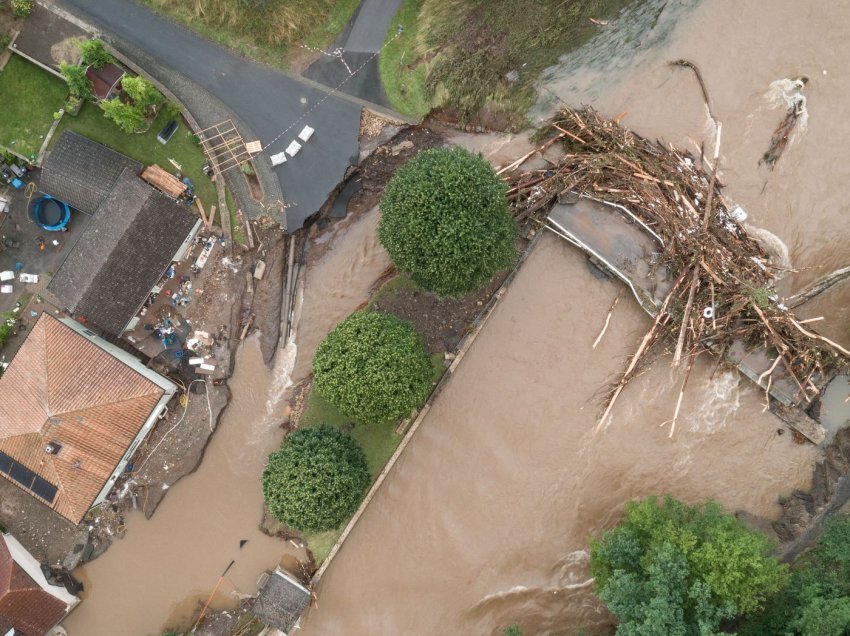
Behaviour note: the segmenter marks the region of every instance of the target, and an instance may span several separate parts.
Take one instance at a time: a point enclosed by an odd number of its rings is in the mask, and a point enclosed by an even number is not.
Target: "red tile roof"
[[[128,449],[164,393],[162,388],[46,312],[41,316],[0,380],[0,452],[59,489],[52,502],[28,492],[76,525],[80,522]],[[62,445],[58,455],[44,452],[48,442]],[[1,468],[0,475],[10,478]]]
[[[67,609],[66,603],[45,591],[15,563],[4,540],[0,537],[0,630],[6,631],[13,628],[24,636],[43,636],[65,616]]]

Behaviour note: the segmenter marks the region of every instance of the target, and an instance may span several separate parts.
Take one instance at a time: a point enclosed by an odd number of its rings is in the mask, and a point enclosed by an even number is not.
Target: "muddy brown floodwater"
[[[187,628],[199,601],[206,600],[229,561],[236,560],[212,605],[218,608],[235,606],[237,599],[231,592],[254,594],[259,573],[275,567],[285,555],[303,559],[305,555],[289,543],[263,534],[258,527],[262,512],[260,477],[267,455],[279,445],[282,435],[278,400],[291,369],[291,348],[280,352],[274,373],[265,366],[256,336],[245,341],[238,354],[234,375],[229,383],[233,396],[212,439],[199,469],[176,484],[148,522],[138,513],[131,514],[125,539],[115,542],[105,555],[74,572],[86,585],[85,599],[63,624],[71,636],[159,636],[165,627]],[[240,549],[240,540],[249,541]]]
[[[319,603],[304,619],[303,636],[468,634],[494,636],[515,621],[529,634],[609,633],[612,619],[594,598],[587,570],[587,539],[616,523],[628,499],[665,492],[693,502],[712,497],[728,508],[775,520],[777,495],[808,486],[817,451],[775,434],[781,423],[763,410],[763,395],[733,373],[713,371],[707,358],[693,372],[675,435],[667,436],[679,382],[663,359],[626,389],[607,428],[594,433],[600,392],[616,374],[650,323],[633,303],[619,304],[602,344],[591,349],[618,286],[594,276],[574,248],[548,235],[539,244],[318,586]],[[792,1],[650,0],[608,26],[594,42],[550,71],[545,80],[545,98],[535,114],[551,112],[552,94],[573,104],[590,103],[639,132],[691,149],[713,133],[692,74],[666,66],[668,61],[685,57],[700,65],[723,129],[721,170],[727,196],[747,208],[751,222],[784,240],[796,272],[787,285],[795,289],[850,261],[845,196],[850,167],[844,159],[850,121],[845,115],[850,96],[846,67],[850,46],[844,26],[850,18],[850,1],[809,4]],[[774,81],[808,75],[808,117],[772,173],[757,163],[785,112],[767,97]],[[847,344],[850,284],[819,300],[815,310],[827,316],[823,329]]]

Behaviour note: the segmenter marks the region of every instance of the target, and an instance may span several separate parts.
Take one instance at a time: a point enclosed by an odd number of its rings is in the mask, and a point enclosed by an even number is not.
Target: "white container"
[[[6,271],[0,272],[0,281],[5,281],[14,280],[15,275],[13,270],[8,270]]]
[[[40,277],[36,274],[21,273],[19,277],[19,281],[26,283],[37,283]]]
[[[287,161],[285,152],[281,152],[270,156],[273,166],[281,165]]]
[[[300,150],[302,146],[296,141],[292,141],[286,149],[286,153],[291,157],[294,157]]]
[[[202,357],[195,357],[189,359],[189,363],[191,366],[195,366],[200,365],[204,362],[204,358]]]
[[[748,217],[747,212],[740,206],[735,206],[729,213],[731,218],[738,223],[743,223]]]
[[[4,285],[0,286],[0,293],[6,294],[10,294],[13,293],[13,286],[11,285]]]
[[[311,138],[315,131],[313,128],[308,125],[306,125],[299,134],[298,137],[300,140],[306,143]]]

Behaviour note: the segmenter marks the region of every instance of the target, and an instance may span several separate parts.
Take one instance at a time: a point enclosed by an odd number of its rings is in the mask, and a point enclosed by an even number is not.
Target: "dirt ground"
[[[507,270],[499,273],[485,287],[463,298],[444,298],[418,289],[400,288],[381,295],[372,306],[374,310],[395,315],[399,318],[412,322],[418,332],[423,336],[429,353],[453,352],[489,299],[498,289],[507,275]]]

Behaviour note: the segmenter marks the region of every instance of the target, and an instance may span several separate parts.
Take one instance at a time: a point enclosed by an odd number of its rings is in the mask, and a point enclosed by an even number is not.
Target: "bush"
[[[85,100],[89,100],[93,98],[90,81],[86,75],[86,69],[80,66],[63,63],[60,66],[60,70],[68,85],[69,91],[72,96]]]
[[[592,541],[590,568],[599,597],[620,620],[617,634],[712,634],[718,632],[721,621],[759,609],[767,597],[782,588],[787,581],[786,568],[769,555],[771,546],[764,535],[748,529],[736,518],[723,512],[717,504],[710,502],[703,507],[689,506],[668,497],[660,507],[652,496],[644,501],[627,503],[625,519],[615,528],[605,533],[599,541]]]
[[[517,227],[509,212],[505,196],[506,187],[489,164],[482,158],[459,148],[425,150],[397,172],[386,188],[381,203],[379,238],[399,270],[408,274],[419,286],[442,295],[457,296],[471,292],[484,284],[500,269],[510,266],[516,257]]]
[[[31,12],[33,7],[33,0],[11,0],[11,5],[13,13],[17,17],[24,17],[28,16]]]
[[[121,88],[132,101],[134,107],[140,110],[143,114],[147,114],[151,108],[164,102],[165,100],[162,94],[154,87],[152,83],[140,76],[125,77],[121,81]]]
[[[4,346],[9,337],[13,333],[16,323],[16,316],[11,312],[0,312],[0,347]]]
[[[143,128],[146,122],[143,111],[134,105],[127,104],[116,98],[108,100],[104,100],[99,104],[106,118],[112,121],[122,130],[127,133],[133,133]]]
[[[262,483],[265,500],[272,514],[286,525],[301,531],[315,532],[335,529],[354,513],[371,481],[364,452],[353,438],[328,425],[298,430],[284,440],[281,450],[269,456],[269,463],[262,476]]]
[[[79,44],[80,51],[84,65],[99,69],[106,65],[116,61],[114,57],[106,50],[103,42],[98,39],[90,39]]]
[[[313,363],[315,390],[344,414],[359,422],[380,423],[406,416],[425,399],[432,384],[433,369],[421,337],[409,323],[390,315],[363,310],[353,314],[337,325],[317,349]]]

